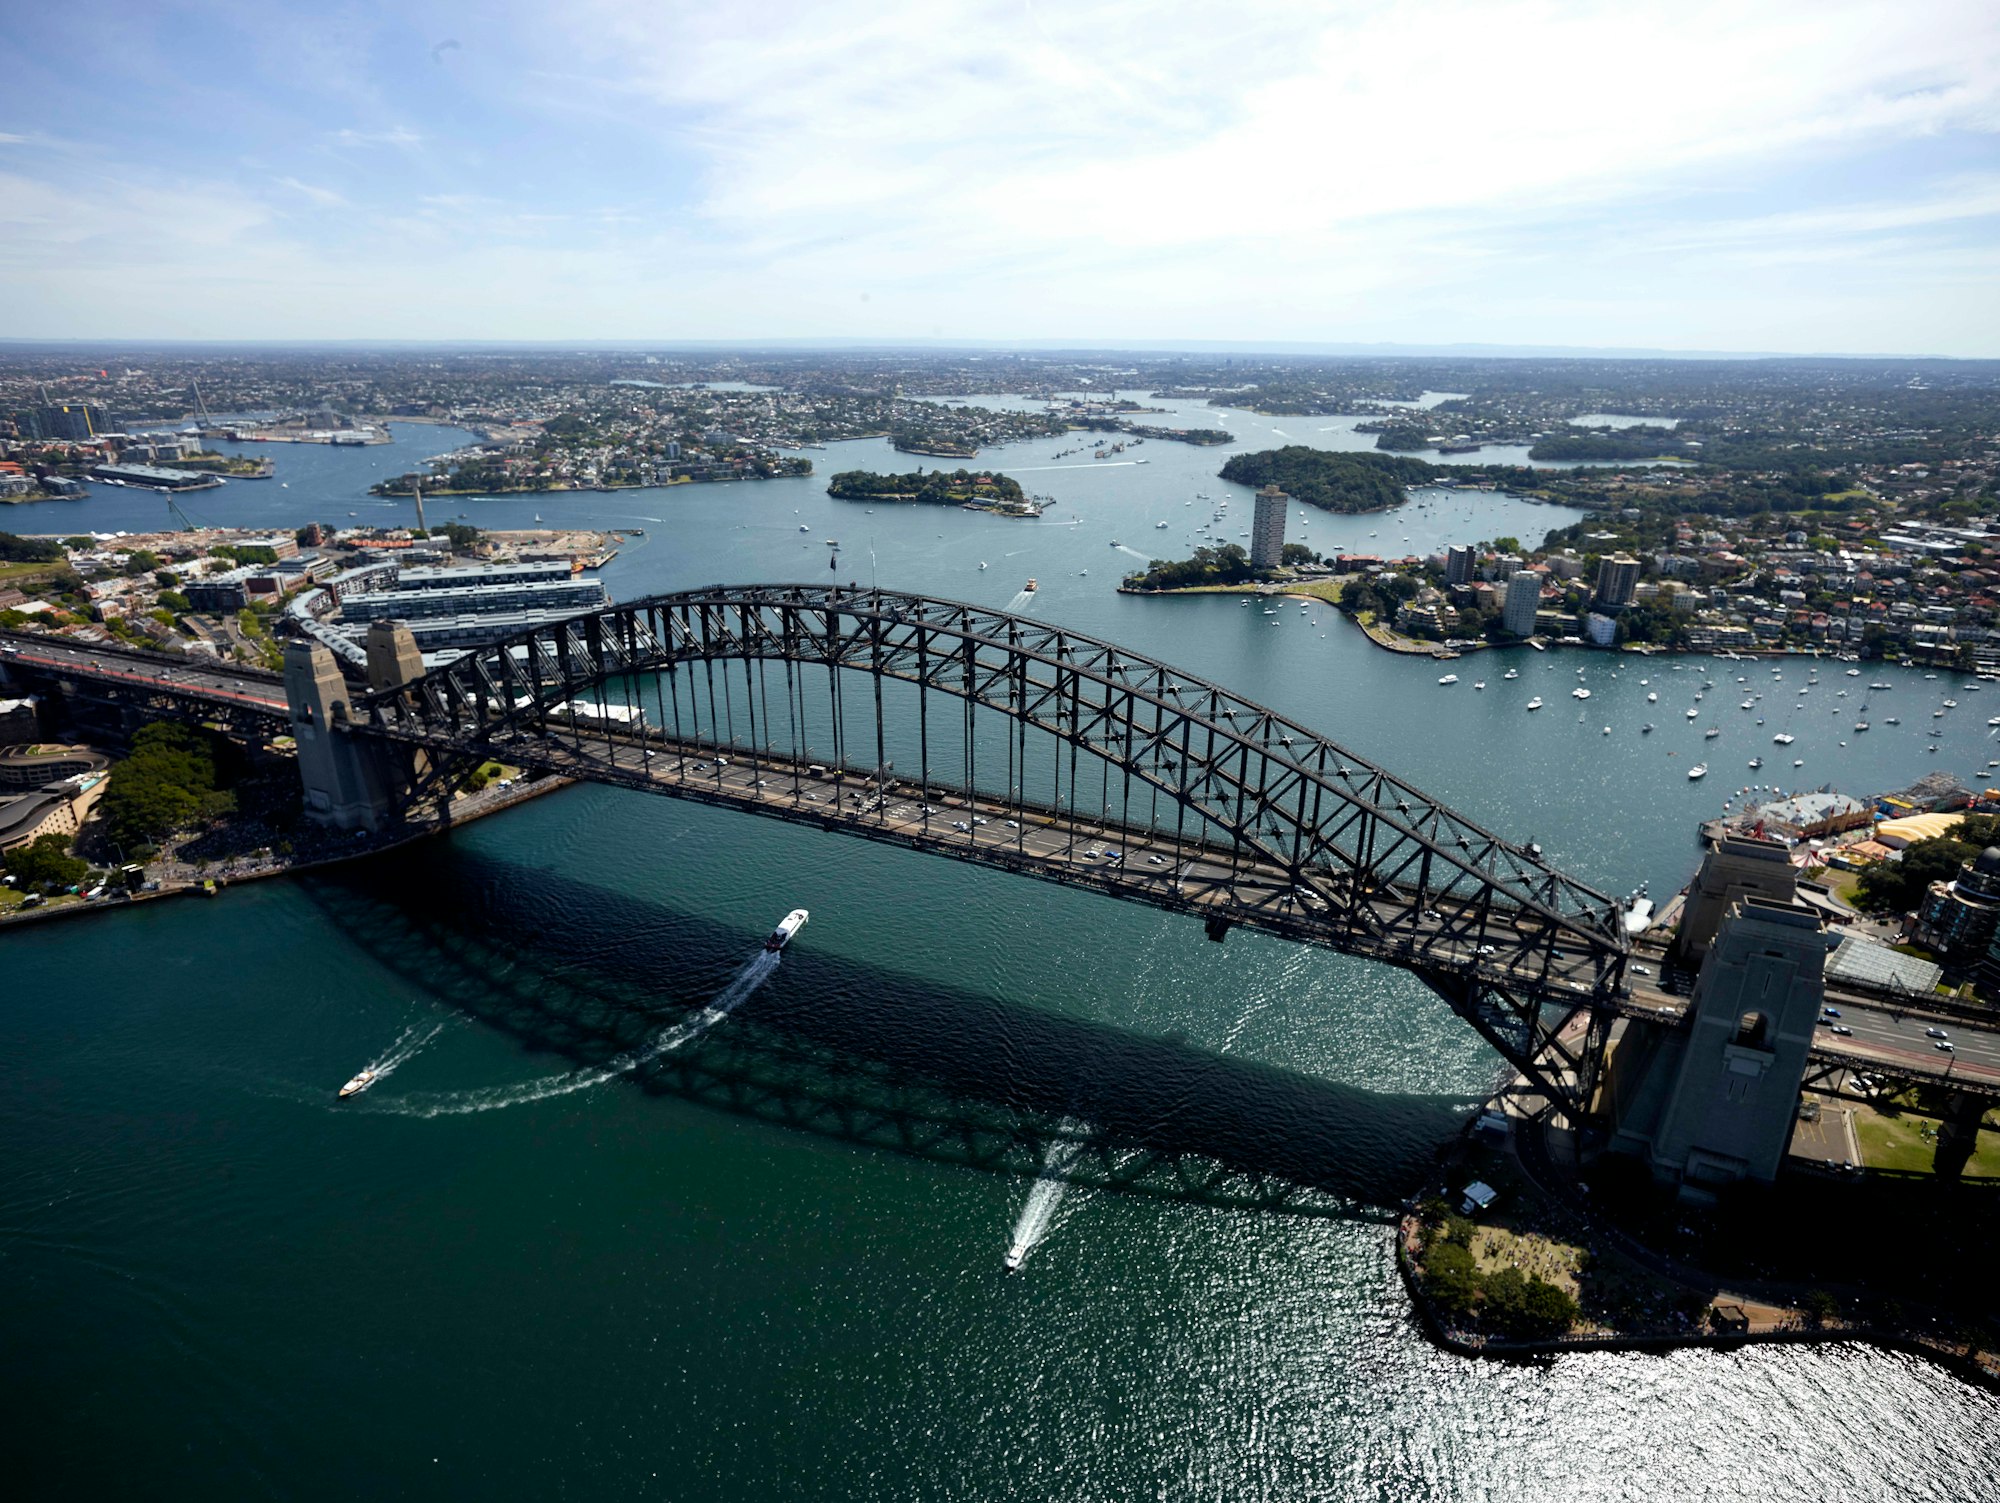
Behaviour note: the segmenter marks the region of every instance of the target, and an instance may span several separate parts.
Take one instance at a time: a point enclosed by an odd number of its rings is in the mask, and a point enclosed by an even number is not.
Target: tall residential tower
[[[1274,485],[1267,485],[1256,494],[1250,553],[1252,566],[1260,570],[1276,568],[1282,560],[1286,516],[1291,497]]]

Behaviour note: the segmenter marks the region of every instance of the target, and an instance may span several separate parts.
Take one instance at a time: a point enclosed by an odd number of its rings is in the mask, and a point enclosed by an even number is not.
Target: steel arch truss
[[[700,664],[761,663],[828,672],[833,750],[819,761],[873,773],[882,767],[884,683],[901,682],[961,702],[968,725],[974,709],[995,713],[1101,762],[1193,821],[1199,845],[1258,881],[1232,883],[1230,902],[1206,908],[1213,933],[1239,922],[1401,965],[1421,975],[1519,1067],[1533,1072],[1560,1030],[1540,1023],[1546,1003],[1604,1012],[1620,995],[1628,946],[1618,904],[1306,727],[1215,685],[1104,641],[1008,612],[903,593],[812,585],[716,586],[614,606],[525,632],[356,705],[354,730],[441,750],[490,748],[529,763],[538,744],[566,751],[538,762],[579,776],[635,782],[608,723],[597,727],[610,754],[591,755],[581,702],[614,682]],[[711,721],[672,738],[683,747],[744,750],[745,741]],[[842,700],[841,669],[875,681],[868,704]],[[1566,1111],[1589,1101],[1577,1094],[1586,1068],[1568,1088],[1537,1078]],[[941,789],[924,756],[922,798]],[[934,847],[982,860],[941,834]],[[622,733],[667,742],[664,726]],[[977,794],[970,765],[960,793]],[[838,808],[811,817],[839,824]]]

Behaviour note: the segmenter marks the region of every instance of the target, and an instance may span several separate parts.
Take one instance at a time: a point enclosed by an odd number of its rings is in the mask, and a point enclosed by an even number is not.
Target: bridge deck
[[[1552,950],[1546,925],[1538,915],[1476,909],[1441,898],[1411,925],[1409,893],[1382,890],[1336,906],[1279,868],[1161,830],[956,788],[919,788],[896,779],[879,786],[872,774],[735,748],[717,755],[712,745],[592,731],[587,740],[532,736],[489,746],[492,754],[519,764],[857,834],[1031,876],[1428,971],[1457,971],[1521,993],[1552,995],[1577,1003],[1612,998],[1612,976],[1600,952]]]

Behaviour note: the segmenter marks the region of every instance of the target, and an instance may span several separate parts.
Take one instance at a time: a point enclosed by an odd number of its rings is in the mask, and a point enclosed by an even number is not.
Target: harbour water
[[[1240,934],[1214,946],[1192,922],[906,852],[640,795],[578,787],[371,863],[105,918],[7,934],[0,962],[0,1371],[25,1495],[236,1495],[745,1498],[1970,1499],[1988,1495],[2000,1450],[2000,1402],[1919,1361],[1856,1347],[1566,1357],[1537,1367],[1475,1364],[1435,1352],[1411,1325],[1382,1219],[1496,1074],[1489,1050],[1400,973]],[[715,581],[851,579],[1004,606],[1036,575],[1032,614],[1154,654],[1314,725],[1607,891],[1678,886],[1695,864],[1694,824],[1749,782],[1879,792],[1933,771],[1984,772],[2000,686],[1930,716],[1956,678],[1827,664],[1805,697],[1806,667],[1518,651],[1464,657],[1449,688],[1431,662],[1381,653],[1323,607],[1117,596],[1122,551],[1181,557],[1218,498],[1247,524],[1248,492],[1214,478],[1227,451],[1149,441],[1135,463],[1052,461],[1053,439],[980,456],[1058,502],[1040,521],[831,501],[827,472],[919,464],[870,441],[815,452],[813,480],[454,502],[480,525],[641,525],[605,577],[618,598]],[[1107,1094],[1206,1131],[1311,1129],[1348,1173],[1352,1216],[1292,1217],[1078,1190],[1031,1207],[1034,1184],[967,1169],[942,1147],[859,1147],[841,1121],[861,1080],[872,1106],[948,1126],[954,1104],[1017,1100],[1055,1115]],[[383,450],[277,450],[279,478],[201,494],[203,519],[266,526],[370,514],[365,484],[463,436],[408,426]],[[1385,517],[1309,517],[1311,545],[1393,553],[1509,533],[1530,542],[1574,515],[1493,495],[1437,491]],[[19,531],[105,529],[153,497],[113,492],[8,516]],[[1243,443],[1330,442],[1317,420],[1232,415]],[[333,1090],[365,1063],[437,1031],[369,1093],[336,1106]],[[814,918],[778,965],[748,969],[773,921],[800,905]],[[1001,1269],[1025,1222],[1033,1250],[1015,1275]]]

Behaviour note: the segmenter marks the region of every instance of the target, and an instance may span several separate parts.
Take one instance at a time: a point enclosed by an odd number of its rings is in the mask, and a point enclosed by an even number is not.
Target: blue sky
[[[2000,356],[2000,5],[1991,0],[1413,3],[950,3],[648,4],[96,3],[8,7],[11,77],[0,97],[0,334],[14,337],[674,340],[809,338],[1485,343]]]

